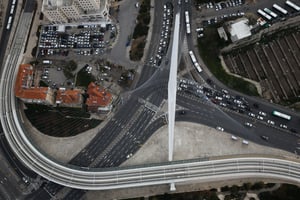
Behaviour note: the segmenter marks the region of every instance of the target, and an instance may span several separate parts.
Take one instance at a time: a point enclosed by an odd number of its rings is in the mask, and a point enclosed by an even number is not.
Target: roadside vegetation
[[[71,60],[67,62],[63,67],[63,72],[66,78],[69,79],[73,79],[74,77],[74,73],[73,73],[77,68],[77,63],[73,60]]]
[[[198,46],[200,54],[203,60],[209,69],[218,80],[219,80],[229,87],[240,92],[253,96],[259,96],[255,85],[240,78],[227,74],[221,65],[220,59],[217,57],[220,53],[220,49],[224,47],[230,43],[224,41],[224,40],[220,39],[215,26],[205,28],[204,33],[204,37],[199,39],[198,40]]]
[[[151,7],[150,0],[143,0],[140,6],[139,13],[137,17],[136,24],[132,37],[132,43],[130,53],[130,59],[136,61],[140,60],[143,57],[145,44],[146,42],[146,38],[148,34],[150,19],[151,19],[150,12]]]
[[[90,73],[88,72],[86,67],[83,67],[77,74],[75,82],[76,87],[77,86],[79,86],[87,88],[90,83],[95,81],[96,80],[94,76]]]

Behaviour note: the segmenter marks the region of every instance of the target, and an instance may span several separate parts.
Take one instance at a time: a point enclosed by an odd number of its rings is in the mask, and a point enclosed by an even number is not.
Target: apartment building
[[[51,23],[56,24],[61,24],[79,22],[109,22],[109,14],[110,0],[43,0],[42,11],[44,15]]]

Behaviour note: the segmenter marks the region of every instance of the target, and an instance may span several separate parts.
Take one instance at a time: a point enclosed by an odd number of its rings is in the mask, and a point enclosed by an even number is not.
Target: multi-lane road
[[[26,34],[33,14],[24,12],[12,46],[1,77],[1,106],[0,114],[6,138],[18,157],[22,161],[33,170],[47,179],[65,186],[91,190],[119,188],[188,181],[202,178],[203,182],[213,179],[235,177],[263,176],[289,180],[295,182],[299,181],[299,163],[277,159],[259,158],[242,158],[214,160],[192,160],[181,163],[167,163],[154,166],[137,166],[125,169],[113,168],[99,169],[105,167],[114,167],[118,166],[131,155],[136,152],[145,141],[150,137],[152,133],[164,124],[164,118],[157,115],[157,108],[166,97],[167,91],[168,65],[158,70],[154,74],[146,84],[129,94],[116,114],[91,142],[67,165],[55,161],[42,154],[31,142],[22,126],[22,121],[19,116],[18,104],[12,92],[17,68],[13,66],[18,66],[25,42]],[[237,134],[250,139],[258,140],[257,135],[251,136],[248,130],[239,123],[240,116],[230,112],[229,114],[208,103],[199,104],[185,94],[179,95],[177,103],[188,110],[187,114],[179,116],[180,120],[200,122],[213,126],[220,124],[229,130],[233,126]],[[295,140],[294,136],[286,134],[287,140]],[[150,78],[145,76],[143,83]],[[265,126],[268,131],[274,128]],[[166,54],[170,59],[170,51]]]

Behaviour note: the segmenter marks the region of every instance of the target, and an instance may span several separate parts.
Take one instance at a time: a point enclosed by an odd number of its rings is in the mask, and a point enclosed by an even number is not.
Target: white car
[[[218,126],[215,128],[219,131],[222,131],[223,133],[224,130],[225,129],[219,126]]]
[[[246,121],[245,126],[251,127],[249,128],[253,127],[253,124],[252,124],[248,122],[247,123]]]
[[[259,115],[263,116],[267,116],[267,114],[265,112],[259,111]]]
[[[247,114],[251,117],[255,117],[255,114],[251,113],[249,113]]]
[[[263,120],[263,117],[258,115],[257,114],[257,119],[262,120]]]
[[[269,120],[266,122],[272,125],[275,125],[275,122],[271,120]]]
[[[286,129],[287,129],[287,125],[283,124],[280,124],[280,127]]]

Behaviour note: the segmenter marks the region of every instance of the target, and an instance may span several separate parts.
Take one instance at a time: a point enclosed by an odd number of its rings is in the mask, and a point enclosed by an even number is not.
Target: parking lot
[[[256,45],[252,48],[245,49],[245,50],[238,53],[232,53],[224,56],[225,63],[231,72],[256,81],[260,83],[264,89],[265,95],[271,95],[271,99],[276,101],[276,102],[299,96],[300,92],[300,82],[298,78],[300,74],[300,68],[299,70],[300,62],[299,58],[300,52],[300,37],[299,30],[279,38],[277,38],[266,44]]]
[[[110,24],[105,26],[95,25],[89,25],[67,26],[42,26],[40,33],[40,38],[38,48],[38,56],[44,57],[48,57],[53,55],[62,56],[68,56],[69,52],[71,51],[79,55],[87,56],[94,55],[104,54],[106,50],[111,44],[116,37],[117,31],[115,26]]]

